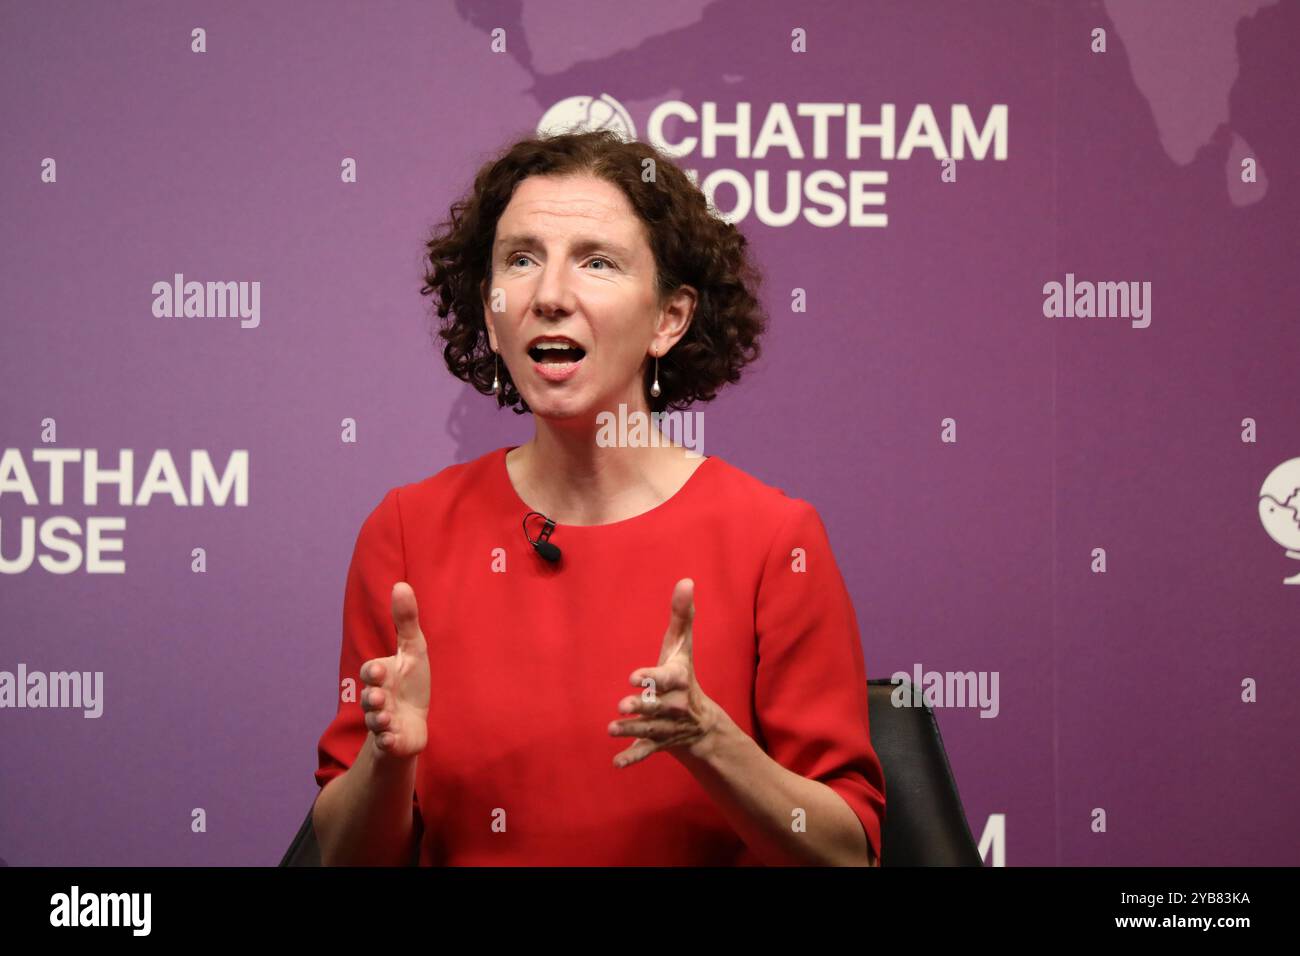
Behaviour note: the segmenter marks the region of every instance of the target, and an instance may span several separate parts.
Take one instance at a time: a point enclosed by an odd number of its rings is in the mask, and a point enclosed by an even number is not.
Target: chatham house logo
[[[1274,468],[1265,480],[1259,492],[1259,515],[1265,530],[1274,541],[1284,548],[1287,557],[1300,560],[1300,457],[1286,461]],[[1300,572],[1283,580],[1283,584],[1300,585]]]

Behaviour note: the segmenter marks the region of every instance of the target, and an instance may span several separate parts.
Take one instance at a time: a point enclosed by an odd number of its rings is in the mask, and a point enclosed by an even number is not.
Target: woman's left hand
[[[704,694],[695,677],[692,654],[693,590],[693,581],[688,578],[677,581],[672,597],[670,622],[664,637],[657,666],[636,669],[630,676],[630,684],[645,688],[640,694],[629,695],[619,702],[618,712],[640,716],[612,722],[609,726],[610,736],[631,736],[640,738],[614,758],[615,767],[629,766],[660,750],[687,752],[698,757],[703,746],[719,724],[720,714],[716,704]]]

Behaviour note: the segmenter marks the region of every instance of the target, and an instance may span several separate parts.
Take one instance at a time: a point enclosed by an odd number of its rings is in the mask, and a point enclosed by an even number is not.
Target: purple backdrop
[[[1300,332],[1295,309],[1300,203],[1286,163],[1300,151],[1299,3],[772,3],[684,0],[625,8],[569,1],[546,3],[7,3],[0,12],[3,230],[2,448],[0,556],[17,559],[23,520],[122,518],[124,573],[51,572],[39,563],[0,575],[0,670],[103,672],[102,717],[73,708],[0,709],[0,857],[15,865],[275,864],[314,797],[315,742],[333,713],[344,575],[359,525],[387,489],[528,437],[532,426],[448,375],[429,339],[429,300],[419,295],[422,240],[490,154],[574,97],[611,97],[643,138],[657,107],[675,100],[729,122],[749,103],[752,146],[775,103],[788,106],[804,155],[777,144],[758,159],[729,137],[681,157],[684,168],[768,173],[779,210],[788,173],[885,171],[885,226],[740,221],[764,270],[772,326],[761,363],[705,411],[705,449],[819,508],[856,604],[870,677],[915,670],[998,675],[996,717],[942,700],[936,710],[970,824],[990,864],[1297,864],[1295,745],[1299,587],[1282,584],[1300,568],[1260,523],[1260,490],[1272,470],[1300,455],[1295,389]],[[134,449],[137,489],[155,449],[170,450],[188,487],[191,449],[207,450],[220,473],[233,451],[248,450],[248,506],[118,505],[113,487],[84,502],[81,463],[69,465],[65,503],[53,504],[37,449],[97,449],[106,468]],[[260,319],[155,317],[154,282],[259,282]],[[1045,316],[1044,285],[1076,281],[1150,283],[1149,320]],[[868,137],[855,158],[846,151],[843,116],[829,119],[826,156],[814,156],[814,123],[797,104],[854,104],[867,124],[895,104],[895,151]],[[978,128],[1004,103],[1006,158],[965,156],[944,176],[953,104],[966,104]],[[932,107],[944,145],[897,155],[919,103]],[[668,141],[701,135],[702,124],[675,118],[662,127]],[[25,503],[14,470],[27,467],[40,501]],[[727,212],[738,192],[724,185],[714,199]],[[356,443],[341,440],[343,419],[356,420]]]

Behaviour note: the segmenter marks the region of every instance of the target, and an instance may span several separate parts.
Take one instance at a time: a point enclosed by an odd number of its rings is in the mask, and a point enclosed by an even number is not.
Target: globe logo
[[[611,129],[626,142],[636,139],[635,126],[626,109],[615,99],[607,94],[602,94],[597,98],[586,96],[575,96],[557,102],[547,110],[538,124],[537,133],[542,137],[571,132],[579,132]]]
[[[1300,458],[1293,458],[1277,466],[1266,478],[1259,492],[1259,515],[1265,530],[1274,541],[1284,548],[1287,557],[1300,560]],[[1284,578],[1283,583],[1300,585],[1300,572],[1290,578]]]

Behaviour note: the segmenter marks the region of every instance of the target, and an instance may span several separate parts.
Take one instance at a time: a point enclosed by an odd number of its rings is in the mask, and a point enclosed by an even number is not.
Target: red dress
[[[607,734],[621,698],[637,691],[628,682],[634,668],[657,665],[674,583],[685,576],[695,581],[694,668],[701,689],[783,767],[829,785],[857,815],[878,858],[885,801],[882,767],[869,739],[864,662],[854,610],[816,510],[714,456],[705,459],[676,494],[647,513],[603,526],[557,525],[550,540],[563,551],[559,565],[541,560],[526,539],[521,522],[530,509],[514,490],[502,448],[388,492],[360,528],[346,582],[340,678],[358,680],[362,662],[397,651],[389,601],[394,582],[404,579],[415,591],[431,667],[429,742],[418,759],[414,799],[422,819],[421,865],[755,865],[759,863],[690,772],[670,753],[660,752],[627,768],[614,768],[612,758],[636,740]],[[359,702],[343,702],[318,744],[320,787],[351,766],[367,735]]]

